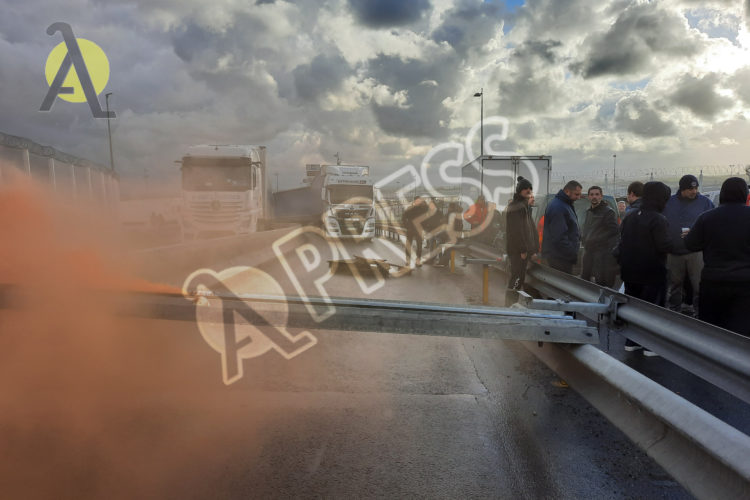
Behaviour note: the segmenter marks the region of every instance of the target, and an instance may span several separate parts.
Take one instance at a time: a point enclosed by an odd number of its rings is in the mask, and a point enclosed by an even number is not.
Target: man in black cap
[[[678,192],[669,199],[663,213],[669,223],[669,235],[673,245],[673,249],[668,258],[669,284],[667,304],[670,309],[678,312],[682,310],[683,296],[683,290],[686,275],[690,281],[693,292],[693,311],[687,311],[690,315],[698,311],[698,300],[701,272],[703,265],[703,259],[700,252],[692,252],[685,247],[684,238],[699,216],[703,213],[714,208],[713,204],[709,199],[698,192],[698,179],[692,175],[685,175],[680,179]]]
[[[532,217],[529,202],[532,195],[532,185],[530,181],[522,177],[518,177],[518,181],[513,199],[506,209],[506,250],[510,264],[510,275],[507,288],[515,290],[522,290],[524,285],[527,265],[534,254],[538,253],[539,247],[538,237]]]
[[[720,193],[720,206],[699,216],[684,242],[687,248],[693,251],[702,251],[704,263],[701,279],[699,319],[746,336],[750,336],[750,322],[747,315],[750,310],[750,229],[750,207],[745,205],[748,195],[748,187],[745,181],[738,177],[732,177],[723,182]]]

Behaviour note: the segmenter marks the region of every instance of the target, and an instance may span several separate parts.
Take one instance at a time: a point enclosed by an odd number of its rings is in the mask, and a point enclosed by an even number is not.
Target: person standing
[[[507,288],[515,290],[522,290],[524,285],[527,266],[533,255],[537,253],[539,245],[534,223],[531,214],[530,200],[532,196],[532,185],[530,181],[522,177],[518,177],[518,181],[513,199],[506,209],[506,250],[510,264],[510,274]]]
[[[577,262],[578,251],[580,246],[580,230],[573,203],[581,197],[582,184],[574,180],[570,180],[549,203],[545,212],[542,245],[542,256],[548,265],[555,269],[572,275],[572,268]]]
[[[662,212],[670,196],[669,187],[660,182],[647,182],[644,187],[641,208],[630,214],[622,221],[620,241],[615,251],[615,255],[619,263],[626,294],[660,306],[665,305],[667,282],[667,255],[673,248],[673,243],[668,234],[668,223]],[[642,349],[640,345],[626,339],[625,350],[630,351]],[[656,356],[654,352],[646,350],[644,354],[648,356]]]
[[[627,196],[628,207],[626,209],[626,215],[631,212],[639,210],[641,206],[641,200],[643,193],[644,184],[639,181],[635,181],[630,183],[628,187]]]
[[[748,185],[742,178],[732,177],[724,181],[721,188],[718,208],[705,212],[699,216],[684,240],[687,249],[694,252],[702,251],[704,266],[701,274],[699,319],[742,335],[750,337],[750,321],[747,316],[750,309],[750,207],[745,205],[748,195]]]
[[[600,186],[591,186],[588,190],[588,199],[592,206],[587,210],[582,233],[584,252],[582,263],[582,278],[607,287],[613,288],[617,271],[617,265],[611,251],[618,245],[619,233],[617,214],[603,199],[603,193]]]
[[[475,203],[470,206],[463,215],[463,219],[468,222],[473,230],[482,225],[488,214],[488,208],[485,197],[480,194]]]
[[[407,267],[411,266],[411,259],[412,243],[416,240],[416,266],[421,266],[421,261],[423,237],[423,228],[422,226],[429,208],[422,197],[416,196],[411,206],[404,211],[402,218],[402,224],[406,231],[405,261]]]
[[[673,244],[673,249],[668,258],[669,284],[667,303],[670,309],[678,312],[682,311],[683,295],[683,290],[686,275],[692,287],[692,293],[693,315],[699,310],[699,297],[700,277],[703,264],[703,259],[700,252],[692,252],[686,248],[683,239],[695,222],[700,214],[714,208],[713,203],[705,196],[698,192],[699,183],[696,177],[692,175],[685,175],[680,179],[678,192],[669,199],[664,210],[664,214],[669,223],[669,235]]]

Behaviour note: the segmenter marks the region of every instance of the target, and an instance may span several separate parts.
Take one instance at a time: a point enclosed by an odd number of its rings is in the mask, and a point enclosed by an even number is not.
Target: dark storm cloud
[[[513,70],[507,75],[503,76],[499,84],[500,106],[499,113],[510,116],[520,116],[527,113],[543,113],[553,107],[562,97],[559,87],[554,75],[545,69],[557,61],[555,49],[562,46],[561,42],[552,40],[541,41],[535,40],[528,40],[513,51],[511,58]]]
[[[292,72],[297,97],[304,101],[313,101],[327,92],[338,89],[341,83],[352,71],[345,59],[340,54],[328,55],[321,54],[315,57],[309,64],[299,65]]]
[[[700,50],[699,44],[688,31],[684,18],[679,14],[661,9],[655,4],[641,4],[632,6],[622,13],[606,33],[592,36],[587,41],[592,48],[587,57],[570,68],[581,71],[586,79],[604,75],[630,75],[648,70],[655,61],[655,57],[659,55],[669,56],[673,58],[694,55]]]
[[[402,59],[398,57],[381,54],[367,63],[367,69],[370,76],[389,87],[395,92],[406,90],[408,94],[408,108],[393,106],[383,106],[373,103],[373,110],[378,123],[382,130],[394,136],[443,138],[448,132],[442,122],[448,122],[450,112],[442,104],[443,99],[454,96],[457,85],[460,61],[453,56],[440,55],[435,57],[427,57],[423,60],[415,59]],[[438,85],[423,83],[433,81]]]
[[[651,107],[649,103],[641,96],[632,96],[623,99],[618,102],[615,111],[614,118],[615,128],[619,131],[630,132],[642,137],[650,138],[675,135],[677,131],[673,123],[663,119],[657,111]]]
[[[349,4],[357,20],[364,25],[373,28],[382,28],[407,25],[419,20],[423,14],[431,8],[430,0],[349,0]]]
[[[671,95],[671,102],[679,106],[689,109],[697,116],[704,119],[712,119],[720,112],[731,107],[733,103],[732,99],[721,95],[716,92],[716,87],[719,82],[719,77],[715,74],[709,74],[701,78],[697,78],[691,75],[684,76],[677,85],[678,90]]]
[[[433,41],[449,43],[457,52],[464,54],[471,48],[479,48],[496,35],[503,18],[504,8],[501,3],[491,2],[486,2],[479,0],[459,0],[454,8],[447,10],[443,15],[443,22],[432,34]]]

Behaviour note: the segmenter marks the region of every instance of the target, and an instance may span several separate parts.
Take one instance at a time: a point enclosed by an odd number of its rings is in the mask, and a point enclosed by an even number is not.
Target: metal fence
[[[119,181],[117,175],[107,168],[82,158],[67,154],[50,147],[41,145],[31,140],[6,134],[0,133],[0,184],[6,184],[14,174],[20,172],[40,184],[45,185],[64,196],[76,199],[89,200],[115,211],[119,200]]]

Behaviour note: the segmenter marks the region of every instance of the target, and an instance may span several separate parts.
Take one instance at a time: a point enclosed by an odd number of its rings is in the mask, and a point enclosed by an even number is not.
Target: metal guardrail
[[[573,346],[546,344],[542,347],[528,342],[523,345],[557,373],[697,498],[750,498],[750,437],[591,345]],[[750,339],[535,263],[527,272],[527,283],[544,295],[558,299],[555,308],[561,310],[572,309],[597,322],[601,333],[615,332],[628,337],[717,386],[746,401],[750,401]],[[496,257],[497,253],[475,246],[467,250],[473,255],[488,258]],[[580,300],[590,305],[565,301]]]
[[[548,297],[561,298],[595,303],[616,300],[621,302],[606,325],[609,331],[628,337],[694,374],[706,380],[745,401],[750,403],[750,339],[740,335],[632,297],[625,296],[616,291],[538,264],[532,264],[527,273],[527,283]],[[472,247],[471,252],[485,257],[497,255],[485,249]],[[581,313],[595,321],[599,320],[598,313]]]

